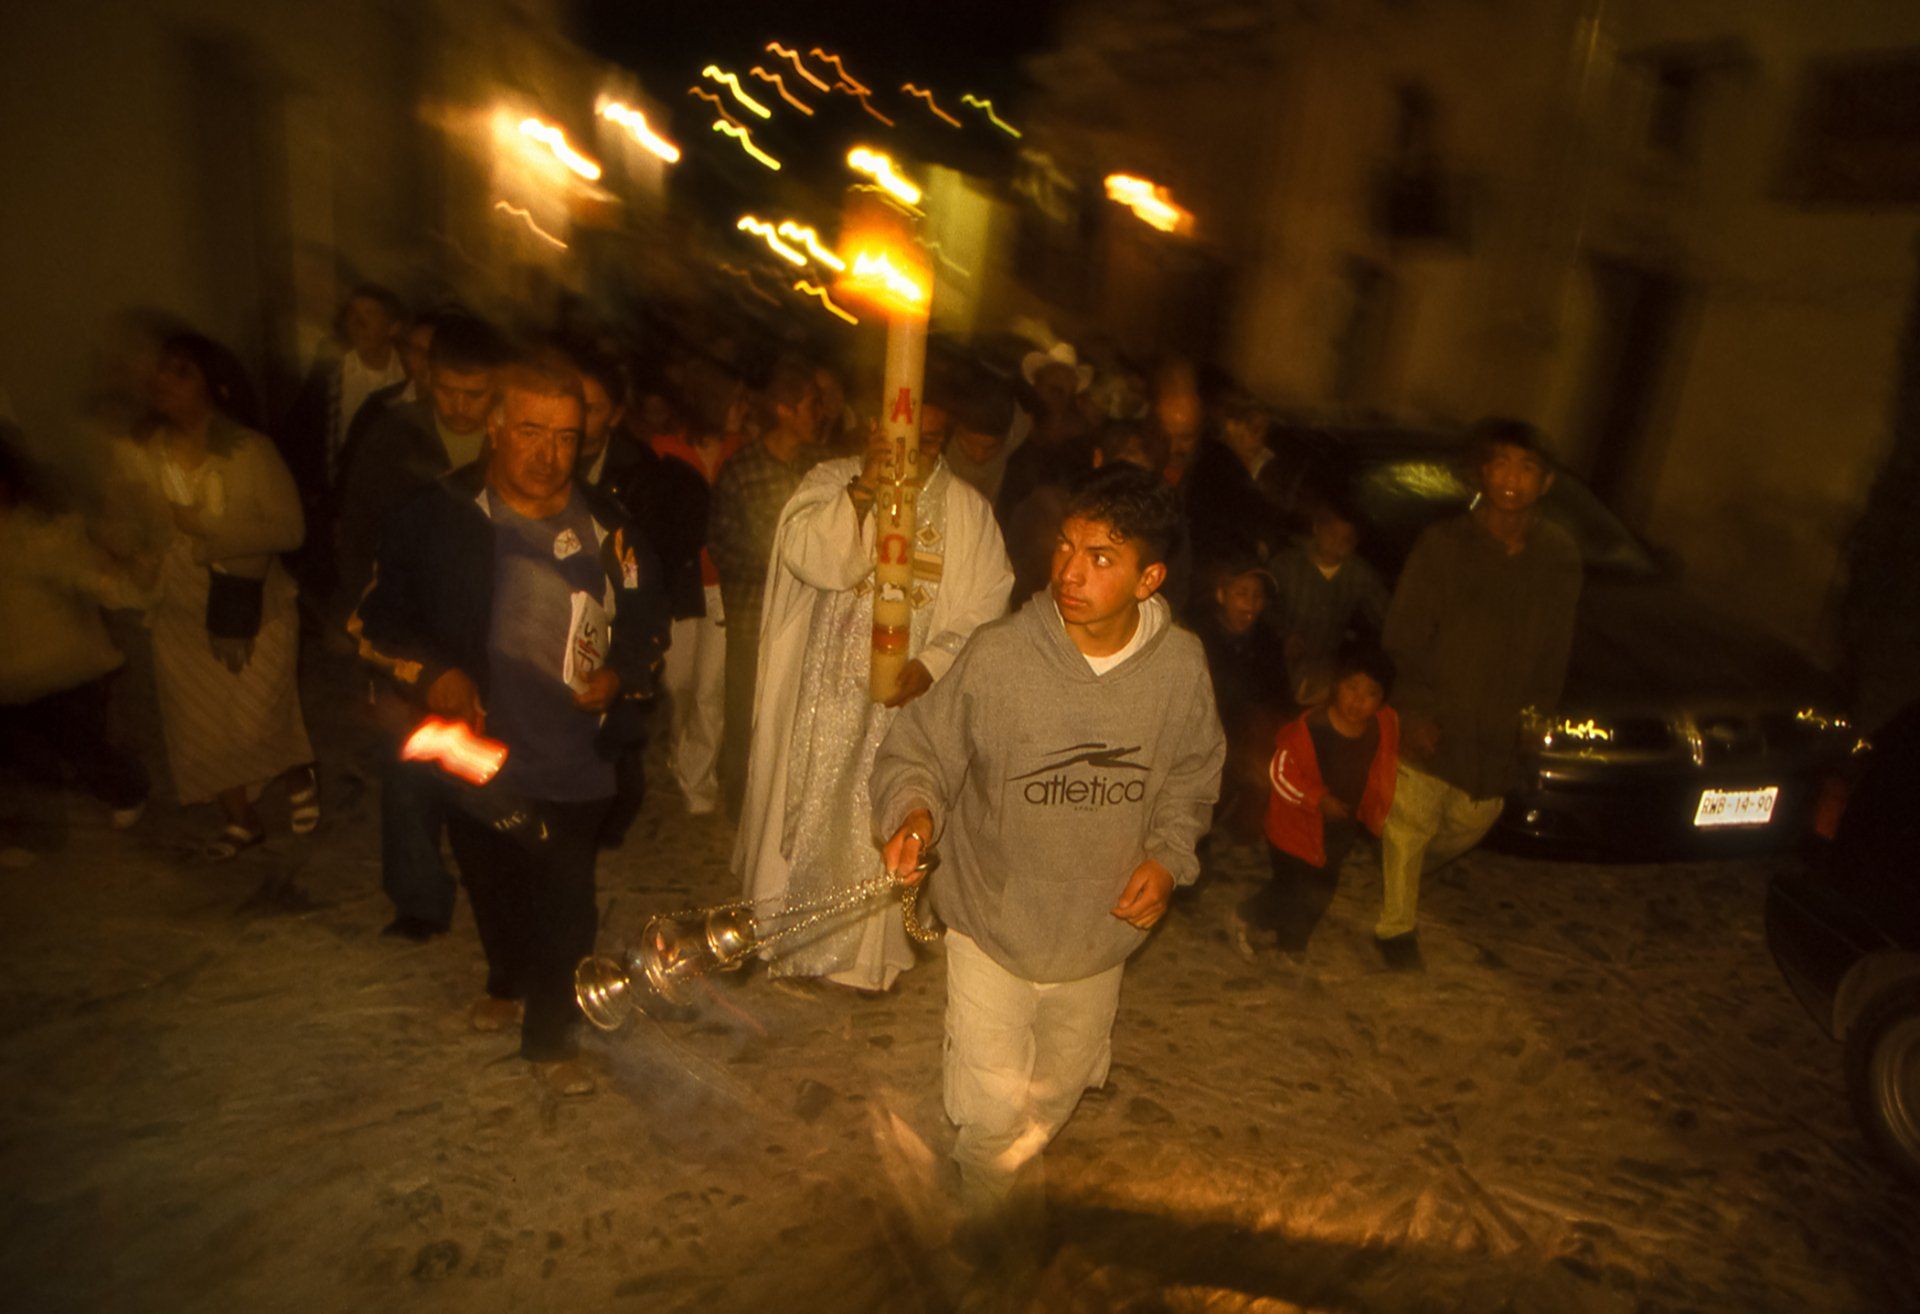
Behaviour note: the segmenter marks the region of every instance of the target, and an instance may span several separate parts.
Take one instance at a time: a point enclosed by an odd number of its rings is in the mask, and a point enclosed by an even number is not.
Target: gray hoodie
[[[1109,912],[1132,873],[1148,857],[1162,863],[1182,885],[1198,877],[1197,842],[1208,828],[1225,753],[1202,647],[1193,634],[1165,623],[1136,653],[1103,675],[1095,675],[1044,596],[1021,611],[977,630],[947,675],[899,716],[878,752],[870,782],[875,824],[881,836],[891,836],[914,808],[926,806],[935,818],[940,862],[928,881],[932,905],[943,922],[968,936],[1006,970],[1036,983],[1079,980],[1121,963],[1146,936]]]

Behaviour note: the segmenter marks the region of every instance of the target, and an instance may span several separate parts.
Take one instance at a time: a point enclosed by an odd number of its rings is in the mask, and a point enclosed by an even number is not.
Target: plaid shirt
[[[759,619],[775,531],[782,509],[821,454],[812,446],[802,448],[791,463],[778,460],[758,440],[740,449],[721,469],[713,490],[707,549],[720,578],[723,607],[729,619]]]

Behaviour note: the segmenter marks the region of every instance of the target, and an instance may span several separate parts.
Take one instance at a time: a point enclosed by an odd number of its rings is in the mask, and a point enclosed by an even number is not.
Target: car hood
[[[1662,578],[1626,580],[1588,577],[1583,589],[1563,702],[1567,709],[1607,707],[1704,707],[1727,710],[1814,706],[1837,707],[1837,683],[1791,646],[1754,628],[1720,615],[1678,582]]]

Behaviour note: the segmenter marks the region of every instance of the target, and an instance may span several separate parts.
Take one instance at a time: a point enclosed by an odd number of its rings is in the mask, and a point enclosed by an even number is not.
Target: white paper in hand
[[[576,591],[571,594],[571,617],[562,674],[566,684],[577,693],[586,692],[587,677],[602,666],[606,658],[610,636],[609,620],[605,610],[598,601],[585,592]]]

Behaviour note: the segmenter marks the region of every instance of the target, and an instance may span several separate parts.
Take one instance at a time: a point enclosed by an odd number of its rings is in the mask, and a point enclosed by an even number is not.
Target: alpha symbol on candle
[[[889,416],[888,423],[901,422],[911,423],[914,418],[914,404],[911,387],[903,386],[899,388]]]
[[[909,551],[907,537],[898,533],[885,535],[880,541],[878,549],[878,559],[881,564],[903,563],[908,560]]]

